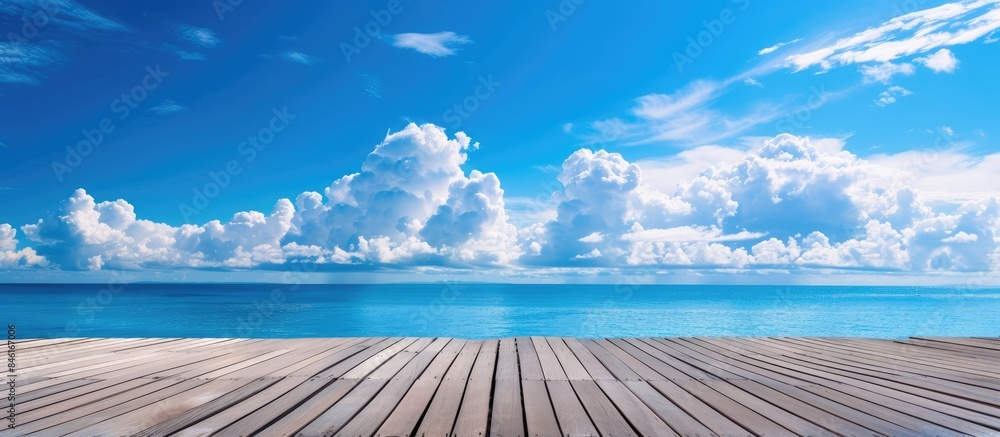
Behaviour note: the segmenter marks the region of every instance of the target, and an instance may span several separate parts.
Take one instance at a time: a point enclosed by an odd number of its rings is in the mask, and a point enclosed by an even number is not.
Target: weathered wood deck
[[[17,344],[17,429],[0,431],[0,436],[123,435],[235,436],[244,435],[456,436],[796,435],[1000,435],[1000,338],[917,338],[902,340],[795,338],[639,338],[595,340],[533,337],[478,341],[443,338],[345,338],[277,340],[248,339],[54,339],[22,341]]]

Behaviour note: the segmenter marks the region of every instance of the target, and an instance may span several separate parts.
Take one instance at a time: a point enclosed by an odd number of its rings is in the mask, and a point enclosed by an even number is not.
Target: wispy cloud
[[[757,87],[762,88],[764,87],[762,83],[753,78],[749,78],[744,79],[744,84],[749,86],[753,86]]]
[[[892,80],[893,76],[899,75],[908,76],[915,73],[915,69],[913,65],[909,63],[896,64],[888,62],[878,64],[861,66],[859,70],[861,72],[866,83],[880,82],[884,84],[889,84]]]
[[[800,107],[786,102],[758,102],[742,114],[733,115],[714,109],[713,104],[728,92],[733,83],[745,83],[746,76],[737,76],[724,81],[697,80],[669,94],[647,94],[636,99],[636,105],[631,109],[632,121],[615,118],[598,121],[590,124],[595,133],[585,137],[588,143],[601,143],[609,141],[623,141],[627,144],[644,144],[652,142],[665,142],[685,146],[704,145],[735,136],[761,124],[773,121]],[[824,103],[828,97],[823,95],[818,99]]]
[[[39,84],[39,67],[45,66],[56,63],[63,58],[55,51],[37,44],[21,42],[17,43],[0,42],[0,82],[6,83]]]
[[[912,92],[899,86],[892,86],[878,95],[878,99],[875,100],[875,105],[882,107],[895,103],[897,101],[897,97],[907,96],[913,94]]]
[[[473,41],[466,35],[459,35],[454,32],[447,31],[430,34],[412,33],[403,33],[392,36],[394,46],[402,48],[408,48],[435,57],[441,57],[454,55],[458,47],[457,46],[468,44]]]
[[[798,72],[815,66],[825,71],[840,66],[863,63],[883,63],[914,55],[922,54],[944,47],[970,43],[991,34],[1000,27],[1000,2],[993,0],[966,0],[910,13],[887,21],[876,27],[870,28],[830,44],[791,55],[786,58],[787,64]]]
[[[772,46],[762,49],[758,51],[758,55],[766,55],[774,52],[784,46],[796,43],[802,40],[802,38],[797,38],[791,41],[778,43]]]
[[[178,25],[175,28],[181,38],[186,41],[199,47],[208,48],[213,48],[219,45],[221,41],[214,32],[208,29],[187,25]]]
[[[207,60],[207,56],[204,53],[189,51],[168,43],[164,43],[164,47],[169,50],[176,54],[181,60],[190,61],[203,61]]]
[[[33,17],[37,14],[43,14],[48,21],[57,26],[73,28],[79,30],[107,30],[120,31],[127,30],[124,26],[110,19],[101,16],[73,0],[45,0],[45,9],[41,8],[42,3],[36,0],[5,0],[0,3],[0,14],[16,17],[18,25],[16,29],[20,29],[20,17],[24,16]],[[55,13],[45,14],[46,10],[55,11]]]
[[[368,95],[374,98],[382,98],[382,82],[377,76],[359,71],[356,71],[356,74],[363,79],[363,89]]]
[[[114,21],[101,16],[72,0],[48,0],[41,2],[34,0],[2,0],[0,4],[0,23],[9,24],[5,28],[4,42],[0,42],[0,83],[29,84],[39,84],[45,75],[45,68],[59,64],[66,59],[62,54],[65,48],[82,39],[107,32],[128,31],[126,27]],[[44,30],[44,39],[40,36]]]
[[[179,104],[173,100],[162,100],[159,105],[156,106],[149,109],[151,111],[161,115],[182,111],[186,110],[187,108]]]
[[[316,58],[297,51],[288,51],[280,55],[280,58],[287,61],[297,63],[308,65],[312,65],[316,62]]]

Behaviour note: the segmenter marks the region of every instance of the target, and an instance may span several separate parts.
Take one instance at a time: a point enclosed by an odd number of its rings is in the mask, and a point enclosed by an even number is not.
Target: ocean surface
[[[630,285],[537,285],[448,283],[411,285],[207,285],[203,284],[53,285],[0,285],[0,324],[16,324],[18,338],[75,337],[234,337],[446,336],[466,338],[506,337],[528,335],[593,337],[648,336],[849,336],[897,338],[915,335],[940,336],[1000,336],[1000,289],[939,288],[935,287]]]

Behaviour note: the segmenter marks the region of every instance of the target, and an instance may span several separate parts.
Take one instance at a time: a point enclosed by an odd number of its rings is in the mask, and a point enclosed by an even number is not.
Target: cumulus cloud
[[[566,160],[560,179],[566,188],[554,196],[560,199],[557,219],[521,231],[522,243],[533,246],[522,259],[527,263],[587,266],[634,266],[744,268],[824,268],[916,271],[993,269],[1000,238],[996,238],[997,198],[983,197],[960,206],[955,213],[934,212],[915,190],[902,183],[908,171],[864,160],[842,149],[843,142],[817,141],[785,134],[768,140],[750,152],[732,151],[730,164],[711,166],[692,179],[651,187],[639,166],[609,152],[581,150]],[[663,192],[674,184],[673,196]],[[672,163],[682,169],[684,162]]]
[[[25,248],[17,251],[18,241],[15,237],[17,232],[11,225],[5,223],[0,225],[0,268],[7,269],[36,266],[45,267],[48,263],[44,257],[40,256],[31,248]]]
[[[419,52],[435,57],[441,57],[454,55],[459,46],[471,43],[472,41],[467,35],[460,35],[450,31],[429,34],[413,33],[404,33],[391,36],[395,47],[412,49]]]
[[[915,59],[915,61],[929,68],[937,73],[951,73],[957,68],[959,61],[949,49],[941,49],[931,55]]]
[[[98,202],[82,189],[76,191],[57,213],[21,228],[37,250],[63,269],[88,270],[105,268],[128,269],[167,267],[210,268],[248,268],[300,260],[316,263],[367,264],[430,264],[493,265],[509,263],[521,255],[515,227],[509,223],[497,175],[472,170],[467,176],[461,168],[466,161],[466,152],[479,146],[461,132],[450,140],[441,128],[431,125],[418,126],[411,124],[401,131],[390,135],[369,155],[360,172],[339,178],[324,193],[307,192],[297,196],[296,205],[286,199],[279,200],[270,214],[253,211],[237,213],[227,222],[211,221],[203,225],[184,225],[177,227],[138,218],[133,206],[124,200]],[[40,264],[31,248],[13,253],[13,232],[3,228],[4,266],[14,262]]]
[[[403,260],[433,263],[504,264],[521,254],[516,245],[516,229],[509,223],[499,182],[495,174],[472,171],[467,177],[461,167],[467,160],[466,152],[479,146],[461,131],[450,140],[441,128],[429,124],[421,126],[411,124],[403,130],[390,135],[368,156],[360,172],[340,178],[325,190],[326,201],[317,193],[304,193],[297,198],[298,210],[290,238],[297,242],[331,249],[338,248],[351,252],[362,251],[358,258],[378,263]]]
[[[514,227],[499,178],[493,173],[464,169],[468,154],[479,146],[461,131],[450,137],[439,126],[410,124],[400,131],[388,134],[367,157],[359,171],[334,180],[327,189],[277,201],[270,213],[242,212],[223,222],[175,226],[141,219],[126,200],[98,201],[80,189],[52,215],[20,228],[31,247],[19,249],[15,228],[0,224],[0,268],[56,267],[68,270],[171,268],[247,269],[301,263],[341,268],[436,266],[491,268],[534,267],[769,269],[847,269],[909,271],[1000,271],[1000,198],[982,193],[937,209],[915,186],[922,180],[959,182],[964,174],[977,179],[978,167],[951,169],[952,176],[914,176],[913,155],[884,156],[862,159],[843,149],[843,140],[815,140],[786,134],[759,140],[745,149],[699,148],[676,160],[631,162],[618,153],[580,149],[564,160],[550,201],[554,211],[548,220]],[[662,181],[642,166],[659,162],[664,173],[694,165],[703,167],[700,173]],[[981,177],[995,179],[987,167]]]

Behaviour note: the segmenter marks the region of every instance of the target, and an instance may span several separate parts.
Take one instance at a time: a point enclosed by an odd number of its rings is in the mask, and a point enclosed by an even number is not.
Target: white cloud
[[[621,154],[581,149],[568,156],[557,179],[562,186],[552,194],[546,221],[514,227],[497,175],[464,168],[468,152],[478,147],[462,132],[450,138],[437,125],[411,125],[386,137],[365,160],[360,171],[337,179],[323,193],[305,192],[292,201],[280,199],[269,214],[252,211],[235,214],[232,219],[178,227],[141,219],[126,200],[98,202],[80,189],[53,214],[21,229],[32,245],[19,250],[15,229],[0,224],[0,266],[5,269],[52,266],[67,270],[174,268],[246,269],[304,262],[336,269],[381,266],[523,267],[624,268],[643,266],[685,269],[834,269],[930,272],[1000,271],[1000,184],[991,170],[1000,166],[1000,154],[974,158],[957,148],[925,155],[915,151],[862,159],[844,150],[843,139],[811,139],[785,134],[748,144],[746,149],[696,148],[675,159],[628,162]],[[677,181],[647,177],[643,164],[660,163],[662,172],[696,165],[707,162],[700,172]]]
[[[163,47],[172,52],[176,54],[181,60],[190,61],[204,61],[208,59],[206,55],[203,53],[189,51],[168,43],[164,43]]]
[[[906,96],[913,94],[912,92],[899,86],[892,86],[878,95],[878,99],[875,100],[875,104],[880,107],[884,107],[897,101],[897,97]]]
[[[778,43],[772,46],[762,49],[758,51],[758,55],[766,55],[771,53],[786,45],[793,44],[802,40],[798,38],[791,41]]]
[[[49,264],[44,257],[40,256],[31,248],[25,248],[17,251],[18,240],[16,238],[16,230],[8,224],[0,224],[0,268],[7,269],[38,266],[43,267]]]
[[[160,115],[183,111],[187,109],[185,106],[183,106],[172,100],[162,100],[159,105],[148,109]]]
[[[408,48],[435,57],[441,57],[454,55],[459,46],[471,43],[472,41],[467,35],[459,35],[454,32],[447,31],[429,34],[413,33],[406,33],[398,34],[393,36],[393,45],[402,48]]]
[[[38,84],[38,69],[60,62],[63,58],[56,51],[39,45],[26,42],[0,42],[0,83],[11,83]]]
[[[991,34],[1000,27],[1000,2],[993,0],[966,0],[917,11],[894,18],[879,25],[840,39],[831,44],[800,52],[786,57],[787,65],[799,71],[815,66],[827,71],[834,67],[860,63],[883,63],[914,55],[922,54],[945,47],[969,43]]]
[[[679,226],[666,229],[648,229],[634,228],[622,236],[622,240],[631,241],[656,242],[716,242],[758,240],[767,234],[743,231],[733,234],[724,234],[722,230],[716,227],[692,226]]]
[[[187,25],[179,25],[175,27],[175,29],[179,36],[184,40],[193,45],[204,48],[213,48],[219,45],[221,41],[214,32],[208,29]]]
[[[0,14],[7,15],[14,17],[21,23],[19,19],[23,16],[31,17],[40,12],[49,11],[54,12],[46,14],[48,22],[60,27],[85,31],[123,31],[127,30],[123,25],[100,15],[72,0],[48,0],[43,3],[33,0],[4,0],[0,5]]]
[[[753,86],[757,87],[762,88],[764,87],[762,83],[753,78],[748,78],[744,79],[744,84],[749,86]]]
[[[466,151],[479,147],[460,131],[450,140],[441,128],[429,124],[421,126],[411,124],[403,130],[387,136],[366,159],[361,172],[342,177],[325,190],[326,203],[318,193],[304,193],[297,198],[298,209],[289,238],[299,244],[320,246],[332,250],[339,248],[348,252],[370,250],[363,259],[378,263],[392,259],[440,263],[449,262],[468,264],[505,264],[520,254],[516,244],[516,229],[509,223],[499,182],[494,174],[475,171],[466,176],[461,167],[467,159]],[[408,255],[397,250],[418,250]]]
[[[701,145],[732,137],[762,123],[773,121],[789,111],[792,105],[781,105],[759,104],[740,116],[731,116],[711,108],[712,103],[722,96],[735,79],[722,82],[697,80],[671,94],[649,94],[639,97],[631,111],[635,121],[630,123],[617,118],[599,121],[591,124],[596,133],[587,138],[590,143],[600,143],[619,140],[630,140],[630,144],[657,142],[668,142],[684,145]]]
[[[915,70],[914,66],[909,63],[894,64],[890,62],[883,62],[885,63],[870,65],[864,65],[859,68],[862,74],[866,83],[879,82],[886,84],[890,83],[895,75],[901,75],[908,76],[914,74]]]
[[[959,61],[949,49],[941,49],[929,56],[915,59],[915,61],[929,68],[937,73],[951,73],[957,68]]]
[[[289,51],[281,54],[280,57],[286,61],[308,65],[314,64],[317,60],[313,57],[300,52],[294,51]]]
[[[1000,197],[1000,178],[996,178],[996,169],[1000,167],[1000,153],[994,153],[981,156],[969,155],[961,144],[953,143],[946,137],[935,137],[926,148],[907,151],[891,155],[879,154],[868,157],[868,161],[883,168],[894,170],[896,179],[902,184],[920,191],[922,198],[938,203],[967,202],[993,196]]]

